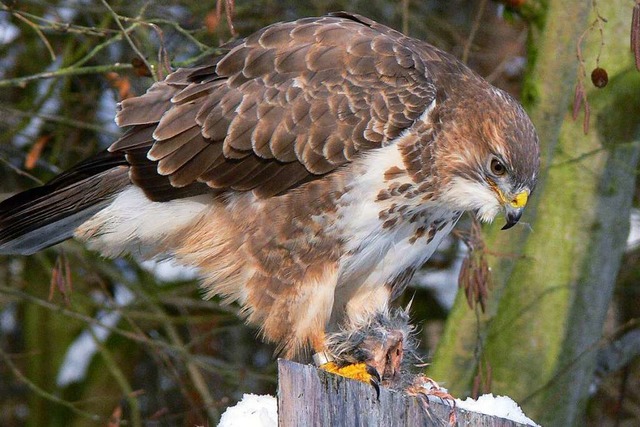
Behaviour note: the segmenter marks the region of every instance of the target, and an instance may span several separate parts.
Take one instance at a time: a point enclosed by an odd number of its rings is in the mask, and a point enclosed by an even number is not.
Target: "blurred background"
[[[525,90],[536,50],[531,48],[533,26],[540,28],[539,10],[546,2],[521,1],[405,0],[304,1],[280,0],[195,1],[3,0],[0,4],[0,199],[47,181],[61,171],[109,145],[121,132],[113,122],[117,101],[141,94],[170,67],[188,66],[235,37],[243,37],[270,23],[341,10],[356,12],[449,51],[494,84],[535,108],[535,97]],[[276,393],[275,349],[260,342],[255,330],[244,325],[235,306],[222,306],[217,299],[203,302],[194,271],[165,262],[144,262],[130,258],[107,260],[71,241],[29,257],[0,257],[0,426],[74,426],[119,425],[172,426],[215,425],[221,412],[247,393]],[[622,237],[621,257],[611,260],[612,293],[607,298],[601,338],[584,350],[594,357],[588,389],[575,419],[591,425],[640,425],[640,342],[638,326],[640,311],[640,214],[632,208],[619,219],[631,233]],[[484,243],[466,218],[419,274],[399,304],[413,300],[412,318],[417,323],[423,356],[430,360],[444,331],[446,319],[456,300],[460,270],[465,263],[464,287],[491,286],[490,279],[473,272],[486,271],[486,257],[518,257]],[[588,76],[595,64],[577,64],[572,78],[590,87]],[[591,37],[606,23],[595,18],[582,28]],[[468,394],[491,390],[490,383],[476,378]],[[473,318],[484,315],[480,304],[471,309],[459,299],[457,304]],[[635,179],[625,197],[637,205]],[[470,255],[465,241],[471,240],[476,251]],[[633,2],[629,1],[623,13],[630,16]],[[635,177],[636,165],[625,165]],[[562,378],[557,368],[552,378]],[[628,26],[620,36],[628,37]]]

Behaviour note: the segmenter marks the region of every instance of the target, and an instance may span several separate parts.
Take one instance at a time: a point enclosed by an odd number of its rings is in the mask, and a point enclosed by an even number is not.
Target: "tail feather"
[[[0,203],[0,254],[17,254],[28,255],[72,237],[76,228],[110,203],[114,196],[130,184],[126,162],[123,158],[105,152],[78,165],[44,185],[18,194]]]

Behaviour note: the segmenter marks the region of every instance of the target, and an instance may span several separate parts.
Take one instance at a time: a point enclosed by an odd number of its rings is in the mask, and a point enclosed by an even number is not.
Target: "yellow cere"
[[[519,193],[518,193],[515,197],[510,203],[511,206],[515,208],[521,208],[525,206],[527,204],[528,198],[529,193],[527,191],[523,191]]]
[[[528,200],[529,192],[528,190],[524,190],[517,194],[512,200],[508,201],[508,200],[499,188],[494,182],[490,181],[488,182],[494,190],[498,195],[500,199],[503,204],[507,204],[508,203],[511,207],[516,208],[522,208],[526,206]]]

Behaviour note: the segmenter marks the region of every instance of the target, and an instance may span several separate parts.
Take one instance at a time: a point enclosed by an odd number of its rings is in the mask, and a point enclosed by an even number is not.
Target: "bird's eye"
[[[500,176],[504,175],[507,171],[505,166],[501,161],[496,158],[492,158],[490,165],[491,172],[496,176]]]

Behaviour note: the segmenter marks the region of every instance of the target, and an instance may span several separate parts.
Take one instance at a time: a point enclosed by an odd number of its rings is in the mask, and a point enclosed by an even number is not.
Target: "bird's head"
[[[504,92],[490,87],[480,92],[477,96],[464,99],[448,112],[455,117],[442,118],[437,144],[436,166],[440,176],[447,177],[446,190],[441,194],[451,206],[456,206],[460,210],[473,212],[482,222],[492,221],[497,214],[502,212],[507,220],[503,229],[509,229],[518,222],[536,184],[540,159],[538,137],[529,118],[518,102]]]

